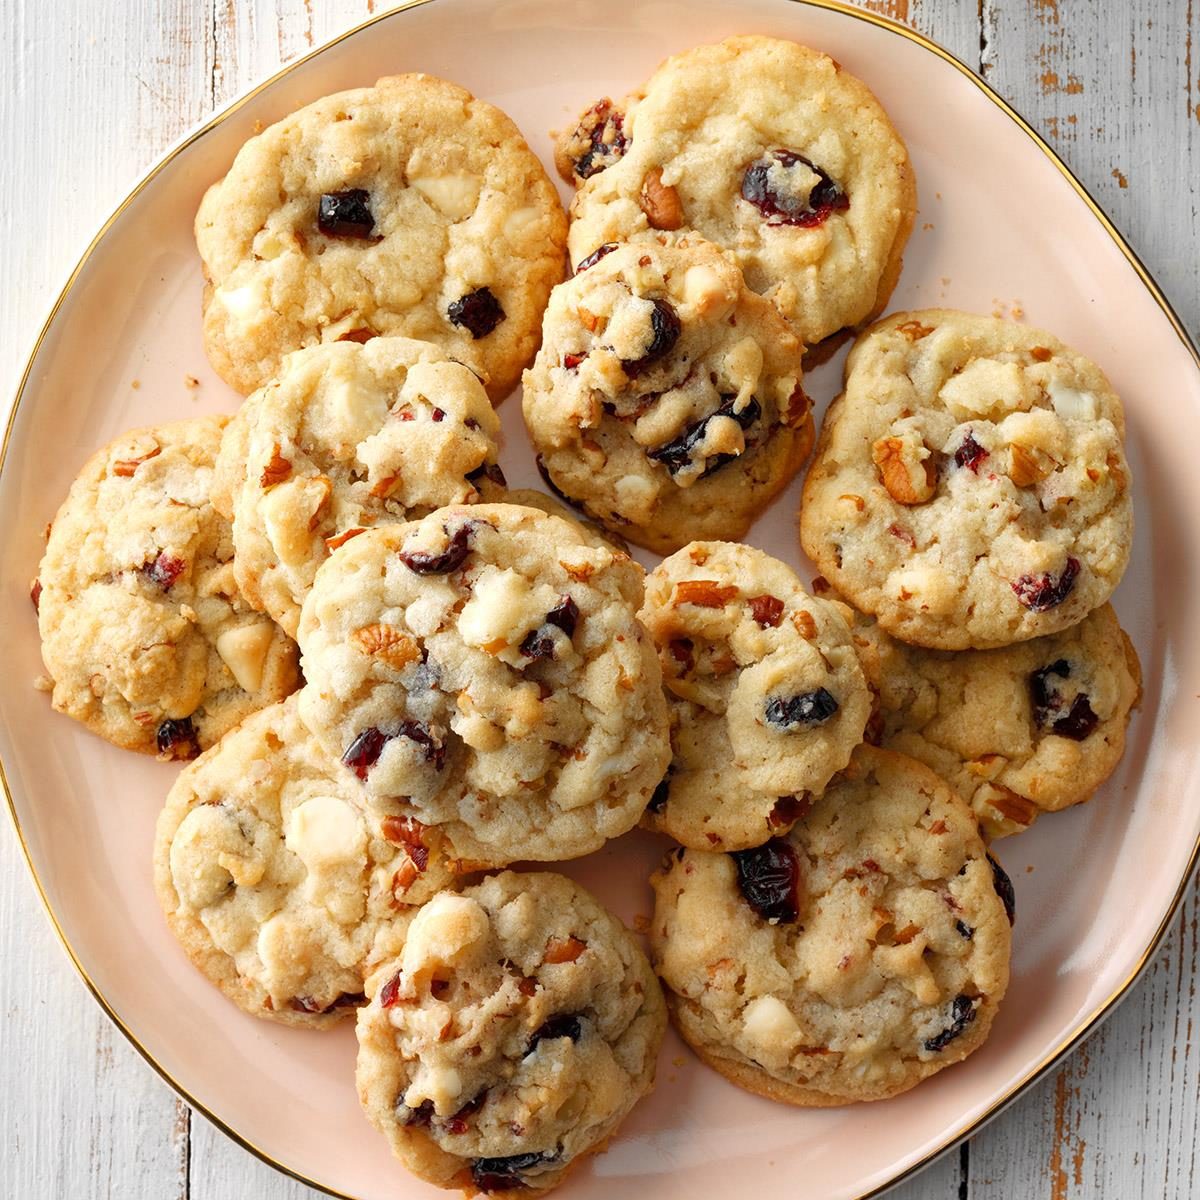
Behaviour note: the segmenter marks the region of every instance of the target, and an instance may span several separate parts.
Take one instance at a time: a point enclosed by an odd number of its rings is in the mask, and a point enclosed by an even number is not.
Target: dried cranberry
[[[450,322],[456,326],[466,328],[473,338],[477,340],[488,335],[504,320],[506,315],[500,303],[489,288],[485,286],[465,295],[448,306],[447,313]]]
[[[557,1153],[530,1152],[511,1156],[473,1159],[470,1166],[473,1182],[480,1190],[486,1193],[525,1186],[520,1174],[539,1164],[557,1159]]]
[[[410,1108],[401,1101],[396,1102],[396,1115],[399,1122],[405,1126],[414,1127],[429,1126],[434,1115],[434,1106],[432,1100],[425,1099],[415,1108]]]
[[[507,487],[507,479],[498,463],[486,463],[468,473],[465,477],[470,482],[476,482],[482,478],[486,478],[500,487]]]
[[[369,770],[378,760],[386,744],[397,737],[405,737],[421,746],[425,753],[426,760],[432,762],[438,771],[444,766],[445,746],[432,730],[417,720],[403,719],[394,732],[387,732],[373,726],[366,729],[355,738],[342,756],[342,762],[353,770],[360,780],[366,780]]]
[[[989,457],[989,452],[974,439],[972,431],[968,430],[953,456],[954,461],[957,467],[970,469],[973,473],[978,473],[978,469],[984,460]]]
[[[767,628],[777,627],[780,623],[784,609],[784,602],[773,596],[764,594],[748,598],[748,602],[750,606],[753,618],[760,627]]]
[[[30,598],[36,612],[40,612],[40,598],[43,590],[40,580],[35,578],[30,590]]]
[[[570,637],[574,636],[579,614],[578,606],[568,594],[560,597],[558,604],[546,615],[546,622],[560,629]]]
[[[569,353],[564,355],[563,362],[563,366],[569,370],[575,370],[587,357],[586,353]]]
[[[967,940],[973,940],[974,929],[959,918],[955,922],[955,927],[960,936]]]
[[[623,360],[621,365],[628,378],[635,378],[671,351],[681,334],[682,326],[674,307],[664,299],[656,299],[652,301],[651,322],[651,340],[648,347],[641,357],[635,360]]]
[[[532,1034],[526,1053],[532,1053],[540,1041],[567,1038],[573,1042],[579,1041],[582,1031],[579,1014],[558,1014],[548,1020]]]
[[[360,780],[365,780],[370,769],[377,761],[389,737],[376,727],[372,726],[358,734],[343,754],[341,762],[352,769]]]
[[[1081,568],[1078,560],[1070,556],[1061,574],[1057,580],[1048,572],[1036,576],[1024,575],[1011,585],[1020,603],[1033,612],[1046,611],[1062,603],[1071,592]]]
[[[1051,675],[1065,679],[1070,677],[1070,666],[1066,659],[1060,659],[1030,675],[1030,689],[1034,720],[1038,726],[1052,733],[1078,741],[1085,740],[1096,729],[1100,719],[1091,707],[1089,697],[1083,693],[1076,694],[1067,712],[1062,712],[1064,701],[1050,681]]]
[[[1015,922],[1015,891],[1011,879],[996,859],[989,853],[987,857],[993,872],[994,888],[1002,902],[1011,926]]]
[[[784,224],[808,228],[820,225],[833,211],[843,211],[849,208],[849,197],[827,173],[802,155],[786,149],[775,149],[746,168],[741,187],[741,196],[757,208],[771,224]],[[780,167],[788,173],[798,166],[805,167],[818,176],[817,181],[806,196],[778,189],[770,176]]]
[[[297,996],[290,999],[289,1006],[295,1011],[308,1014],[325,1015],[342,1008],[357,1007],[365,1002],[365,996],[361,993],[343,993],[323,1007],[312,996]]]
[[[156,732],[156,741],[158,752],[179,759],[188,759],[196,757],[200,752],[198,737],[190,717],[178,719],[168,718],[159,725]]]
[[[558,604],[548,613],[542,626],[529,632],[520,644],[520,653],[533,660],[540,660],[554,657],[556,646],[555,638],[549,627],[558,628],[569,638],[573,636],[578,618],[578,607],[570,595],[563,595]]]
[[[365,189],[352,189],[344,191],[322,194],[319,201],[318,216],[318,226],[321,232],[329,236],[338,237],[366,238],[371,236],[376,222],[369,208],[370,196]]]
[[[628,140],[623,132],[624,113],[614,108],[610,99],[606,98],[593,105],[583,116],[571,139],[573,149],[584,149],[573,158],[573,172],[581,180],[587,179],[615,163],[624,153],[628,145]]]
[[[324,1011],[317,1001],[311,997],[307,996],[299,996],[291,998],[288,1005],[295,1011],[307,1014],[319,1014]]]
[[[925,1050],[932,1053],[939,1052],[961,1035],[969,1024],[975,1019],[976,1013],[975,1001],[964,993],[955,997],[951,1007],[951,1024],[939,1033],[923,1042]]]
[[[431,415],[432,421],[436,423],[441,423],[444,419],[446,414],[443,410],[437,407],[433,407]]]
[[[605,256],[618,248],[618,243],[610,242],[601,245],[583,259],[575,266],[574,273],[578,274],[592,267]]]
[[[399,551],[399,558],[410,570],[419,575],[446,574],[457,569],[466,559],[471,551],[470,542],[472,527],[469,522],[463,522],[449,537],[447,548],[442,553],[431,553],[423,551]]]
[[[183,559],[161,552],[155,559],[143,565],[142,572],[154,583],[164,591],[169,590],[186,568],[186,563]]]
[[[380,1006],[385,1009],[392,1007],[397,1003],[402,975],[399,971],[384,984],[379,993]]]
[[[799,726],[811,727],[823,724],[836,714],[839,708],[837,701],[827,689],[821,687],[814,691],[785,698],[777,697],[768,701],[765,707],[765,719],[771,725],[781,730],[790,731]]]
[[[468,1131],[467,1118],[475,1114],[484,1104],[487,1096],[486,1089],[467,1102],[453,1114],[445,1119],[442,1125],[445,1131],[454,1135],[460,1135]]]
[[[647,807],[647,811],[653,813],[661,813],[665,808],[669,797],[670,775],[669,772],[655,788]]]
[[[793,924],[798,919],[800,870],[798,857],[790,844],[785,839],[775,838],[758,847],[731,853],[737,869],[739,887],[745,899],[756,912],[766,920]]]
[[[811,810],[813,803],[812,799],[807,796],[803,798],[793,795],[786,795],[778,798],[767,818],[767,823],[770,828],[775,829],[793,825]]]
[[[646,453],[651,460],[661,462],[673,474],[691,465],[693,451],[704,439],[708,422],[714,416],[731,416],[744,431],[761,417],[761,408],[757,400],[753,399],[738,413],[733,412],[734,396],[722,396],[722,405],[711,415],[685,430],[678,438]],[[713,457],[706,466],[701,477],[706,477],[735,456],[722,454]]]

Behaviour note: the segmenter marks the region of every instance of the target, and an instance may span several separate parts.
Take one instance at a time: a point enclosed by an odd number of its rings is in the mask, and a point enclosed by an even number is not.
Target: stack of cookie
[[[88,462],[55,520],[34,593],[54,705],[118,745],[188,762],[159,819],[154,880],[171,930],[203,973],[247,1013],[315,1030],[357,1013],[359,1098],[409,1169],[432,1183],[504,1195],[547,1190],[608,1139],[651,1085],[667,1016],[704,1061],[744,1088],[797,1105],[840,1104],[898,1094],[983,1044],[1008,985],[1014,891],[987,843],[1090,796],[1116,765],[1139,688],[1137,661],[1107,602],[1128,561],[1131,511],[1121,406],[1099,369],[1046,333],[952,311],[898,314],[862,332],[847,362],[845,392],[829,409],[803,495],[802,545],[822,573],[809,595],[791,566],[737,540],[813,451],[814,421],[802,371],[878,316],[895,285],[916,202],[906,149],[872,94],[825,56],[779,39],[745,36],[677,56],[623,103],[597,102],[559,142],[559,169],[579,187],[568,221],[541,166],[508,117],[449,83],[415,74],[320,100],[250,139],[202,202],[195,229],[205,272],[204,340],[215,369],[247,398],[233,419],[205,417],[127,434]],[[585,856],[639,825],[676,842],[655,878],[650,953],[584,889],[558,874],[507,870]],[[564,502],[505,484],[495,409],[525,369],[523,415],[545,479]],[[622,539],[667,555],[646,577]]]

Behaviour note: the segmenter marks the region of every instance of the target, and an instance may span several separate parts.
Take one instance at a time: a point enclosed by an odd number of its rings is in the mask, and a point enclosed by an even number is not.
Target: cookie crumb
[[[184,374],[184,384],[187,389],[197,389],[200,385],[200,380],[192,374]]]

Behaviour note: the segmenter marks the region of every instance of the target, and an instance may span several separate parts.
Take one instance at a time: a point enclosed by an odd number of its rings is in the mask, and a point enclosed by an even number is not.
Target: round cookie
[[[294,636],[302,602],[320,565],[337,546],[370,526],[418,517],[447,504],[473,502],[488,471],[495,472],[499,423],[481,384],[467,367],[447,359],[436,347],[409,339],[380,337],[363,344],[344,342],[297,351],[285,359],[281,375],[246,401],[237,433],[223,445],[220,475],[229,456],[239,458],[241,482],[235,493],[233,524],[236,576],[245,596]]]
[[[553,185],[510,118],[454,84],[419,73],[380,79],[376,85],[321,98],[252,137],[239,151],[226,176],[207,191],[195,220],[196,238],[206,277],[203,336],[210,361],[224,380],[246,395],[277,375],[284,353],[320,343],[400,334],[433,342],[480,374],[495,401],[510,392],[537,348],[541,314],[551,287],[563,273],[566,219]]]
[[[906,148],[872,92],[829,57],[789,41],[761,36],[738,36],[669,58],[626,106],[597,104],[559,144],[559,166],[587,176],[571,205],[570,254],[574,264],[608,242],[643,239],[658,230],[691,229],[735,256],[751,289],[772,299],[807,346],[862,324],[881,312],[896,282],[916,209],[915,183]]]
[[[667,775],[652,798],[643,822],[696,849],[738,850],[756,846],[790,829],[861,742],[872,703],[846,622],[835,605],[806,595],[792,569],[753,547],[731,543],[695,542],[663,561],[647,578],[645,600],[639,616],[658,649],[671,715],[673,759]]]
[[[441,892],[395,931],[391,945],[368,981],[369,1005],[359,1011],[357,1084],[362,1105],[371,1123],[386,1136],[396,1157],[419,1178],[443,1187],[514,1197],[548,1192],[587,1154],[601,1149],[639,1099],[651,1090],[667,1016],[661,991],[643,952],[630,933],[585,890],[557,874],[504,872],[458,894]]]
[[[231,527],[207,501],[225,418],[203,417],[130,432],[93,455],[80,472],[54,520],[34,588],[45,667],[52,681],[52,705],[118,746],[170,758],[192,758],[252,712],[287,696],[299,683],[296,646],[272,621],[251,610],[234,581]]]
[[[1068,630],[1004,648],[953,653],[910,647],[888,636],[869,618],[860,618],[853,631],[866,674],[879,703],[871,740],[925,763],[950,783],[958,795],[972,806],[987,837],[1000,837],[1027,829],[1039,815],[1087,801],[1114,770],[1124,751],[1127,725],[1142,688],[1139,661],[1111,606],[1104,604]]]
[[[1066,629],[1108,600],[1128,563],[1133,522],[1121,403],[1099,368],[1047,333],[1002,320],[943,310],[895,314],[861,337],[846,362],[845,390],[825,416],[817,452],[805,483],[800,525],[804,549],[839,593],[903,641],[939,649],[993,648]]]
[[[1005,873],[988,857],[971,810],[928,768],[900,755],[866,746],[858,749],[848,769],[786,837],[737,854],[674,851],[652,881],[657,899],[651,932],[652,954],[677,1029],[705,1062],[738,1085],[772,1099],[808,1107],[890,1098],[969,1054],[984,1042],[1008,984],[1013,890]]]
[[[305,1027],[328,1027],[362,1002],[364,965],[379,927],[404,906],[419,904],[453,880],[451,850],[435,832],[366,811],[353,778],[322,751],[298,718],[295,696],[252,716],[179,774],[158,820],[154,858],[155,887],[169,926],[197,968],[241,1008],[256,1016]]]
[[[300,699],[302,717],[317,736],[359,776],[369,797],[385,809],[443,829],[465,860],[499,867],[517,860],[555,861],[586,854],[635,825],[670,759],[666,708],[657,656],[634,614],[642,598],[642,569],[626,556],[557,517],[511,504],[444,508],[417,522],[367,531],[346,544],[323,565],[303,609],[299,633],[308,685]]]
[[[686,237],[639,242],[613,248],[553,291],[546,314],[542,349],[524,379],[523,414],[543,471],[553,487],[607,527],[647,548],[668,554],[696,537],[739,538],[760,510],[786,485],[812,447],[813,427],[809,401],[801,386],[801,346],[774,307],[746,289],[737,266],[709,243]]]

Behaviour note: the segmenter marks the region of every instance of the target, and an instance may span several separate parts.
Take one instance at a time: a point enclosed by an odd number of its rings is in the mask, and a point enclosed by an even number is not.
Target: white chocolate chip
[[[267,655],[274,638],[274,626],[269,622],[261,621],[224,631],[216,638],[216,650],[233,675],[239,687],[249,693],[255,693],[261,688]]]
[[[957,588],[953,579],[940,567],[931,565],[916,565],[892,572],[888,577],[886,591],[888,595],[910,607],[916,607],[933,614],[944,614],[953,611],[957,597]]]
[[[474,210],[478,201],[481,183],[478,177],[466,173],[442,176],[410,179],[410,186],[419,192],[440,212],[451,221],[459,221],[469,217]]]
[[[320,478],[303,477],[292,479],[273,487],[261,498],[260,509],[267,536],[281,563],[292,568],[303,564],[311,556],[313,543],[312,521],[329,495],[328,484]]]
[[[755,1051],[755,1055],[760,1061],[781,1062],[786,1060],[790,1052],[800,1040],[801,1034],[797,1021],[786,1005],[775,996],[765,995],[756,998],[746,1005],[743,1016],[743,1037]]]
[[[938,398],[948,406],[959,420],[992,415],[998,418],[1005,413],[1027,409],[1032,405],[1034,399],[1032,386],[1019,364],[980,358],[972,361],[943,385]]]
[[[703,316],[729,305],[730,301],[728,291],[719,274],[710,266],[705,263],[689,267],[684,276],[683,285],[683,294],[684,302],[693,307],[698,314]]]
[[[292,810],[285,833],[286,844],[302,861],[310,872],[320,872],[330,867],[364,861],[366,851],[366,833],[361,817],[344,801],[330,796],[315,796]]]
[[[1098,414],[1098,400],[1092,392],[1080,391],[1062,384],[1053,379],[1045,386],[1056,414],[1065,420],[1084,421],[1095,421]]]
[[[432,972],[439,966],[465,965],[474,957],[473,953],[484,947],[489,938],[490,924],[486,911],[473,899],[448,893],[440,893],[419,910],[407,933],[401,963],[405,976],[415,984],[421,976]]]
[[[472,596],[459,615],[459,632],[465,644],[495,651],[518,644],[529,631],[539,625],[554,601],[553,593],[539,602],[538,592],[549,591],[542,586],[536,589],[521,575],[514,571],[492,567],[485,570],[476,582]]]
[[[232,289],[218,287],[213,294],[213,301],[223,307],[234,318],[250,327],[262,324],[269,314],[268,298],[262,282],[257,281]]]

